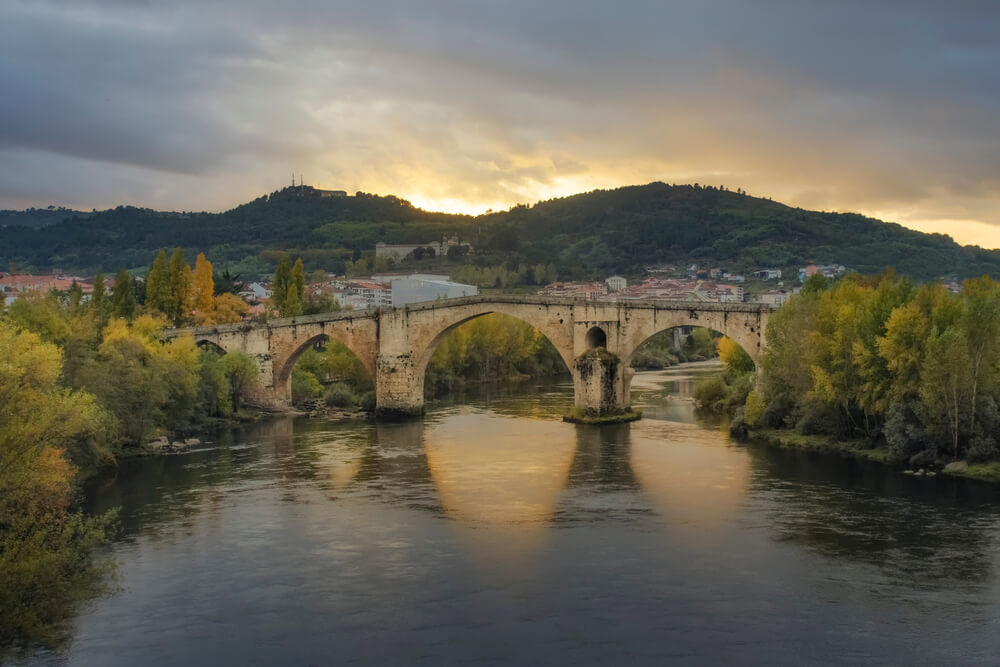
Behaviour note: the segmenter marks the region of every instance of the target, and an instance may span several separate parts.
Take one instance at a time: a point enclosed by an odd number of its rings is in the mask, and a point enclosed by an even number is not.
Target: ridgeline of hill
[[[855,214],[809,211],[719,188],[657,183],[601,190],[473,217],[424,211],[397,197],[359,193],[349,197],[320,197],[308,187],[288,187],[222,213],[170,213],[125,206],[90,214],[78,214],[40,229],[12,224],[17,216],[7,215],[0,231],[0,266],[40,271],[56,268],[80,272],[148,267],[158,249],[179,246],[206,253],[218,267],[231,267],[246,274],[270,272],[283,251],[302,256],[310,270],[319,268],[340,273],[346,261],[371,254],[377,241],[400,243],[432,242],[454,233],[475,246],[474,255],[456,260],[485,266],[554,263],[564,279],[580,279],[617,273],[640,275],[646,265],[665,263],[721,265],[738,272],[757,267],[795,267],[810,263],[837,263],[863,273],[876,273],[888,266],[922,281],[952,274],[961,278],[985,274],[1000,276],[1000,251],[959,245],[946,235],[922,233]]]
[[[31,208],[22,211],[12,210],[0,210],[0,228],[19,226],[34,228],[41,228],[52,225],[65,220],[77,220],[88,217],[93,214],[60,207],[51,206],[45,209]]]

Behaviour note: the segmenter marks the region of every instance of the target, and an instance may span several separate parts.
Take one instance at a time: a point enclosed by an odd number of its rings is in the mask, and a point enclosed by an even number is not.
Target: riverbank
[[[898,467],[900,462],[894,460],[886,447],[872,447],[864,440],[839,440],[830,436],[818,435],[804,435],[791,430],[768,428],[753,428],[748,431],[748,440],[787,449],[797,449],[828,452],[858,459],[872,461],[893,467]],[[939,474],[968,478],[1000,485],[1000,461],[970,464],[961,461],[938,468],[922,468],[916,472],[920,474]]]

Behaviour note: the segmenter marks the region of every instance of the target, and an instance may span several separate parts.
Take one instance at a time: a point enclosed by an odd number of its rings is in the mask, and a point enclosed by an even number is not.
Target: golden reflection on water
[[[694,424],[650,420],[633,424],[630,459],[633,472],[643,490],[670,526],[685,526],[701,530],[716,528],[738,516],[747,493],[750,475],[750,462],[745,450],[731,443],[725,430],[709,430]]]
[[[572,426],[558,421],[503,417],[493,413],[471,412],[454,415],[426,428],[425,449],[428,464],[442,507],[449,517],[456,519],[465,538],[486,549],[529,551],[541,545],[569,474],[576,447],[575,433]],[[490,530],[475,530],[484,526]]]

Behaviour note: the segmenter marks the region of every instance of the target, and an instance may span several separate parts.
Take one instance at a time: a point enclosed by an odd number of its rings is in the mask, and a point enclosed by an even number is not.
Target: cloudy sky
[[[294,171],[314,186],[400,195],[428,209],[474,212],[593,189],[660,180],[722,184],[811,209],[859,211],[923,230],[949,233],[961,242],[1000,248],[1000,4],[995,0],[852,0],[474,1],[367,0],[363,2],[223,0],[2,0],[0,12],[0,209],[56,204],[88,209],[127,203],[173,210],[222,210],[288,184]]]

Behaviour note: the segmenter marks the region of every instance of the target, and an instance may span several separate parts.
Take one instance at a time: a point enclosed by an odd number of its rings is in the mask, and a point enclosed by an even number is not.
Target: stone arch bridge
[[[765,331],[771,307],[761,304],[661,301],[623,302],[584,301],[561,298],[505,296],[474,296],[368,311],[346,311],[249,323],[167,330],[167,339],[192,334],[199,345],[214,346],[222,351],[241,350],[256,359],[261,374],[250,401],[275,410],[291,406],[291,371],[299,356],[310,347],[331,339],[342,343],[358,357],[375,380],[377,413],[384,416],[421,414],[424,404],[424,375],[431,357],[441,339],[458,325],[488,313],[508,314],[533,326],[553,344],[573,376],[576,407],[595,417],[628,412],[632,354],[645,340],[662,331],[683,326],[701,326],[720,332],[741,345],[757,365],[765,342]]]

